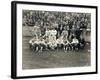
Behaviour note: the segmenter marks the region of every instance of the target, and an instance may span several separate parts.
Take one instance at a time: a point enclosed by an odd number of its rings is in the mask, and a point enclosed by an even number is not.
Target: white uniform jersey
[[[59,39],[57,39],[56,42],[58,44],[64,44],[63,39],[61,38]]]
[[[45,35],[48,36],[50,35],[50,30],[46,30]]]
[[[30,44],[34,41],[33,40],[34,39],[29,40],[29,44]]]
[[[50,30],[50,33],[52,36],[56,36],[57,32],[56,30]]]
[[[45,46],[45,40],[43,40],[38,42],[41,44],[44,44]]]
[[[72,41],[72,43],[79,43],[78,39],[74,38]]]
[[[48,43],[51,48],[56,47],[57,47],[57,45],[56,41],[53,41]]]
[[[55,30],[50,30],[50,31],[49,35],[50,33],[49,38],[49,42],[56,41],[56,37],[57,31]]]
[[[38,39],[41,34],[40,27],[36,26],[34,26],[32,30],[32,34],[35,35]]]
[[[35,43],[33,42],[37,39],[33,38],[30,40],[29,39],[29,44]]]

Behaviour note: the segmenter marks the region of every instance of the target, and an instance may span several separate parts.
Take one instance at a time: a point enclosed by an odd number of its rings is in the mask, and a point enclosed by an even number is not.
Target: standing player
[[[54,27],[51,31],[50,29],[50,31],[49,35],[50,33],[49,38],[49,46],[51,49],[55,49],[57,47],[56,40],[57,31],[56,31]]]
[[[61,36],[63,36],[63,38],[68,38],[68,31],[65,26],[64,29],[62,32]]]
[[[43,37],[45,40],[45,45],[46,51],[48,49],[49,45],[49,40],[50,32],[49,28],[46,28],[45,35]]]
[[[35,38],[39,38],[41,35],[40,27],[36,24],[38,23],[36,23],[32,30],[32,35],[35,36],[37,37]]]
[[[51,40],[56,40],[57,31],[56,31],[54,27],[51,31],[50,29],[50,34],[49,38],[51,39],[48,40],[53,41]]]

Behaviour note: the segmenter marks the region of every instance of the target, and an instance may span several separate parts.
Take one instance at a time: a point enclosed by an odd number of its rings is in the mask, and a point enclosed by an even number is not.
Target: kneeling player
[[[32,50],[34,47],[34,43],[36,40],[35,36],[34,38],[32,38],[29,42],[29,46]]]
[[[71,46],[69,41],[67,40],[65,41],[64,42],[64,51],[67,51],[71,49]]]
[[[78,40],[75,36],[72,40],[71,45],[72,43],[72,50],[76,50],[77,49],[78,50],[79,41]]]
[[[34,49],[35,51],[39,51],[40,49],[40,40],[38,38],[35,42],[34,40]]]
[[[56,41],[57,45],[57,49],[63,49],[64,44],[63,39],[62,37],[58,38]]]
[[[55,50],[57,47],[56,41],[53,41],[48,43],[50,49]]]
[[[40,52],[44,51],[42,50],[46,48],[46,44],[44,39],[41,39],[40,42]]]

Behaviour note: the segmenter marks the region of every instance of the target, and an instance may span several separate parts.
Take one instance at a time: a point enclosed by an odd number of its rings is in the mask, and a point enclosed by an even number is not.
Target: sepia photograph
[[[90,51],[91,39],[90,41],[91,35],[91,14],[89,13],[85,13],[69,12],[65,12],[47,11],[43,11],[27,10],[23,10],[22,15],[23,15],[22,28],[22,50],[23,64],[22,62],[23,69],[33,69],[38,68],[36,69],[43,68],[48,68],[67,67],[75,67],[86,66],[90,66],[91,60],[90,62],[91,56]]]
[[[97,6],[77,5],[61,4],[47,3],[27,2],[13,1],[12,4],[12,56],[12,68],[11,72],[12,78],[16,79],[17,78],[30,78],[41,77],[62,76],[72,75],[89,74],[96,74],[97,72]]]

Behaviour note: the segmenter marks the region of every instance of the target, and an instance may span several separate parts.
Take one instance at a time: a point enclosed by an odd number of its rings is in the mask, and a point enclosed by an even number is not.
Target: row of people
[[[34,50],[34,51],[38,51],[49,50],[47,49],[53,50],[58,49],[56,50],[61,49],[65,50],[63,51],[72,50],[77,50],[81,48],[84,48],[85,44],[85,41],[83,39],[79,40],[75,37],[73,38],[71,42],[67,39],[65,40],[64,41],[64,37],[62,36],[57,39],[52,38],[54,39],[52,40],[47,39],[49,38],[43,39],[43,37],[39,38],[41,39],[36,38],[36,37],[30,40],[29,42],[30,48]]]

